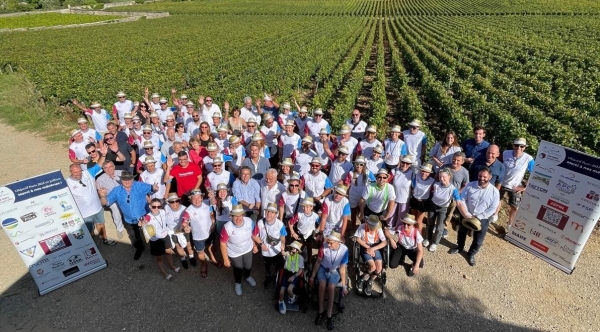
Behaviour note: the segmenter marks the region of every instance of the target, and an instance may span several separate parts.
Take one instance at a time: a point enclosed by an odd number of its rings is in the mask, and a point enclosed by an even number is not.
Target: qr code
[[[52,237],[45,240],[44,241],[49,249],[52,251],[56,251],[59,249],[65,248],[67,246],[66,245],[61,235],[57,235],[57,236]]]
[[[545,214],[544,212],[543,220],[557,227],[558,227],[563,215],[550,209],[546,209]]]

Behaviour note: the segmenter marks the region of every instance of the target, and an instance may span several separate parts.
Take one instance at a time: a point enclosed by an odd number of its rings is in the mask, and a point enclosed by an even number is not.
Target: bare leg
[[[95,224],[95,227],[98,232],[103,240],[106,239],[107,239],[106,229],[104,224]]]
[[[166,256],[166,261],[168,266],[173,270],[177,269],[173,263],[172,258],[173,253],[172,249],[167,249],[165,250]]]
[[[163,278],[166,278],[168,275],[163,263],[164,261],[163,257],[165,256],[163,255],[161,256],[155,256],[155,260],[159,269],[160,273],[162,274]]]
[[[334,301],[335,285],[333,284],[329,284],[327,287],[328,297],[328,301],[327,316],[328,318],[332,317]]]
[[[324,311],[324,301],[326,285],[326,281],[324,279],[323,281],[319,281],[319,287],[318,291],[319,297],[318,301],[319,303],[319,313],[325,312]]]

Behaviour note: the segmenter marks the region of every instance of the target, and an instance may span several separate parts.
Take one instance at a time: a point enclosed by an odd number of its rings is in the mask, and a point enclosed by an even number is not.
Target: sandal
[[[207,278],[207,269],[204,269],[200,271],[200,274],[201,278]]]
[[[172,280],[173,276],[172,274],[168,274],[165,278],[165,280],[169,281]]]
[[[102,239],[103,244],[111,246],[113,246],[117,244],[117,242],[109,238],[105,238],[107,239]]]
[[[221,269],[223,266],[223,262],[219,261],[215,262],[217,263],[213,263],[217,268]]]
[[[181,267],[176,267],[176,268],[171,270],[175,273],[179,273],[181,269]]]

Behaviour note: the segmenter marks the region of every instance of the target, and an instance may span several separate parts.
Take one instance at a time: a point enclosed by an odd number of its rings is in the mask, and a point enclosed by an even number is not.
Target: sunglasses
[[[168,103],[160,103],[160,105],[166,105]]]
[[[254,128],[256,126],[254,125],[249,125],[246,127],[250,128]]]
[[[166,120],[166,122],[174,122],[174,120]]]
[[[141,123],[141,121],[136,121],[138,120],[132,122],[135,124]]]
[[[208,127],[206,126],[201,126],[200,128],[204,129],[208,129]]]
[[[384,179],[384,180],[388,178],[384,176],[378,176],[376,179],[380,180],[378,179]]]
[[[221,164],[213,164],[213,167],[220,167],[223,165]]]
[[[347,156],[348,154],[342,152],[338,152],[338,156]]]
[[[130,203],[131,195],[127,195],[126,199],[126,203],[130,204],[128,203]]]
[[[411,165],[411,163],[403,162],[400,163],[403,165]]]
[[[403,223],[403,225],[408,226],[412,225],[414,224],[407,223]]]
[[[160,205],[158,206],[152,205],[151,208],[154,209],[159,209],[161,206]]]
[[[212,102],[212,99],[207,99],[204,101],[208,102]]]
[[[522,148],[526,148],[526,146],[524,145],[512,145],[515,147]]]
[[[180,203],[180,200],[176,200],[172,201],[167,202],[170,204]]]
[[[114,139],[114,137],[105,137],[105,140],[110,140]]]
[[[80,179],[79,184],[82,185],[83,187],[87,187],[86,184],[84,184]]]
[[[352,116],[359,116],[359,114],[352,114]]]
[[[151,148],[144,148],[144,150],[151,150],[154,148],[149,147]]]
[[[95,150],[91,150],[93,151],[87,151],[89,155],[90,154],[98,152]]]
[[[318,114],[316,114],[315,117],[321,117],[324,115]]]
[[[298,187],[301,185],[289,185],[289,187]]]
[[[366,164],[362,163],[356,163],[355,166],[360,167],[364,166]]]
[[[143,134],[152,134],[152,132],[146,131],[144,131]]]
[[[412,130],[417,129],[420,127],[412,126],[411,129],[414,129]]]
[[[199,116],[192,116],[192,118],[199,118]]]

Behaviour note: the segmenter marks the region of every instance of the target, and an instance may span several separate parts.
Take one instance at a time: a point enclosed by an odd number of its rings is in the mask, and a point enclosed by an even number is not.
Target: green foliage
[[[0,29],[30,28],[32,27],[49,26],[64,25],[88,23],[103,21],[121,18],[121,16],[111,15],[88,15],[72,14],[50,13],[46,13],[42,14],[34,14],[18,16],[15,16],[0,18]],[[24,57],[29,57],[26,53]]]

